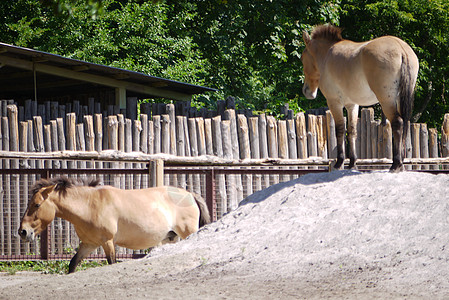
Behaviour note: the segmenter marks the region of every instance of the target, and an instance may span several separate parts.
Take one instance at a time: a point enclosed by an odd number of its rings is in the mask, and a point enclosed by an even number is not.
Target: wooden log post
[[[235,200],[237,196],[236,181],[236,175],[226,175],[227,191],[226,189],[227,198],[223,198],[222,209],[222,215],[234,209],[236,204]],[[224,159],[233,159],[232,145],[231,140],[231,127],[230,120],[223,120],[220,127],[221,131],[222,138],[223,154]]]
[[[76,114],[74,113],[68,113],[66,117],[67,127],[67,150],[72,150],[72,151],[76,150]],[[68,161],[68,165],[67,163],[69,169],[73,169],[76,168],[76,163],[73,161]]]
[[[52,151],[59,151],[58,138],[58,126],[56,118],[55,120],[50,120],[50,146]],[[61,165],[60,161],[56,160],[53,160],[53,168],[58,169],[62,166]]]
[[[327,134],[328,140],[327,139],[328,144],[328,157],[332,159],[337,158],[337,143],[336,134],[335,121],[330,111],[329,110],[326,111],[326,115]]]
[[[414,123],[412,124],[411,125],[411,132],[412,150],[412,158],[420,158],[420,124]],[[420,169],[420,166],[413,166],[413,169]]]
[[[277,136],[278,134],[278,157],[282,159],[286,159],[289,157],[288,154],[288,142],[286,121],[284,120],[278,120],[277,125],[278,131]]]
[[[12,237],[13,239],[12,231],[13,225],[12,207],[11,184],[11,175],[5,175],[3,182],[3,200],[5,204],[4,208],[5,210],[5,215],[4,215],[6,223],[5,224],[5,245],[4,252],[8,255],[13,255],[13,250],[12,246],[13,244]],[[9,123],[6,110],[6,106],[2,106],[5,110],[4,115],[1,119],[2,142],[3,150],[8,152],[10,149],[10,136]],[[11,164],[11,160],[7,159],[3,161],[3,168],[9,169]]]
[[[309,114],[308,117],[307,141],[308,145],[308,149],[309,157],[317,157],[318,155],[317,131],[317,117],[314,115]]]
[[[142,131],[141,129],[139,140],[140,138],[140,145],[139,150],[143,153],[148,153],[148,115],[144,114],[140,114],[140,120]],[[149,177],[145,175],[146,176],[141,176],[141,188],[148,188],[149,182]],[[139,168],[144,168],[146,164],[140,164]]]
[[[222,141],[221,120],[221,115],[218,115],[214,117],[213,116],[211,125],[212,133],[212,139],[213,155],[220,157],[223,157],[223,145]],[[223,100],[222,103],[224,103]]]
[[[153,115],[153,119],[154,135],[154,154],[161,153],[161,116],[159,115]]]
[[[18,116],[18,111],[17,106],[13,105],[8,105],[7,108],[8,121],[9,125],[10,151],[19,151],[19,139]],[[19,191],[20,183],[20,175],[11,175],[11,200],[16,204],[12,207],[13,211],[12,216],[12,224],[15,228],[19,226],[20,218],[20,189]],[[14,239],[13,248],[13,253],[20,255],[20,243],[19,239]],[[11,169],[19,169],[19,160],[15,159],[10,161],[10,165]],[[12,230],[12,228],[9,229]]]
[[[258,121],[259,123],[259,118],[257,117],[252,117],[248,118],[248,124],[250,143],[250,148],[251,158],[258,159],[260,158],[260,141],[259,126]],[[262,176],[259,174],[255,174],[257,175],[253,175],[254,187],[254,188],[253,192],[258,191],[262,189]]]
[[[231,144],[233,156],[233,159],[240,159],[239,147],[238,134],[237,128],[236,113],[234,109],[225,109],[223,120],[230,120],[230,130]],[[232,199],[228,204],[228,209],[235,209],[243,198],[243,190],[242,179],[240,175],[235,175],[235,181],[236,197]],[[234,107],[232,98],[228,97],[226,101],[227,101],[227,107]]]
[[[43,135],[42,118],[39,116],[33,116],[33,120],[34,138],[34,142],[36,150],[36,152],[44,152],[44,144]],[[36,163],[36,167],[39,168],[43,168],[43,164],[42,160],[37,160]]]
[[[193,156],[197,156],[199,155],[198,144],[198,136],[197,123],[195,118],[189,118],[188,121],[189,140],[190,142],[190,155]],[[191,180],[188,181],[191,182],[192,186],[191,188],[194,193],[201,194],[201,187],[200,176],[197,174],[195,174],[191,176]]]
[[[132,138],[132,149],[135,153],[136,152],[140,151],[141,147],[140,146],[140,138],[142,130],[142,126],[141,121],[136,119],[137,120],[131,120],[131,121],[133,125],[132,131],[133,129]],[[134,189],[140,189],[141,187],[141,175],[135,175],[134,178]],[[136,164],[133,164],[133,168],[140,168],[142,164],[138,163],[134,163]]]
[[[28,127],[28,132],[27,137],[28,135],[27,148],[27,152],[36,152],[36,149],[34,143],[33,134],[34,130],[33,125],[32,116],[27,120],[28,124],[27,129]],[[30,243],[31,247],[30,252],[35,253],[37,253],[39,248],[39,242],[36,238],[36,240]],[[32,186],[36,181],[36,175],[28,175],[28,186]],[[33,158],[29,160],[29,165],[31,169],[35,169],[36,167],[36,162]],[[0,143],[0,149],[2,149],[1,142]],[[29,196],[24,198],[29,200]],[[0,188],[1,186],[1,180],[0,182]],[[0,198],[0,203],[1,201],[1,196]],[[0,132],[1,134],[1,129]],[[5,223],[0,223],[3,224]]]
[[[181,157],[185,156],[185,139],[186,141],[184,126],[184,116],[176,116],[176,149],[176,155]],[[187,188],[186,174],[179,174],[177,177],[178,185],[186,190]]]
[[[80,123],[76,125],[76,150],[79,151],[86,151],[85,142],[84,128],[84,124],[82,123]],[[86,167],[86,162],[84,161],[78,161],[78,168],[85,169]]]
[[[248,124],[246,116],[242,114],[237,114],[237,123],[240,151],[240,159],[250,159],[251,157],[250,145],[249,136],[249,131]],[[244,193],[243,197],[247,197],[253,193],[252,182],[252,175],[245,174],[241,177],[246,186],[246,194]]]
[[[19,152],[27,152],[28,146],[28,121],[21,121],[19,124]],[[20,200],[19,207],[20,205],[19,215],[19,219],[26,210],[29,197],[27,187],[22,192],[22,196],[17,200]],[[30,243],[21,243],[21,252],[30,253]],[[28,183],[28,174],[23,174],[25,175],[20,175],[20,182]],[[21,168],[29,168],[28,161],[26,160],[21,160],[20,162]]]
[[[297,151],[297,142],[295,128],[295,121],[292,119],[288,119],[287,122],[287,130],[288,148],[289,158],[292,159],[296,159],[298,158]]]
[[[159,159],[155,160],[150,161],[150,172],[152,176],[149,177],[151,178],[150,185],[152,187],[156,187],[163,186],[164,184],[164,165],[163,160]]]
[[[267,130],[268,150],[268,154],[270,158],[278,158],[278,149],[277,126],[275,118],[272,116],[267,116]]]
[[[123,114],[117,114],[118,132],[117,130],[118,138],[118,150],[122,152],[125,152],[125,138],[126,140],[125,133],[125,115]],[[120,181],[119,187],[123,189],[126,189],[127,184],[126,183],[126,175],[119,175]],[[132,168],[130,163],[126,163],[120,162],[117,166],[121,169],[125,168],[126,169]]]
[[[124,135],[125,137],[124,152],[128,153],[133,151],[133,143],[132,139],[133,133],[133,123],[131,119],[127,118],[125,118],[124,123],[124,129],[125,133]],[[126,175],[125,176],[125,187],[131,190],[134,186],[134,182],[133,175],[129,174],[128,174]],[[127,163],[124,167],[131,169],[133,165],[133,163]]]
[[[176,123],[175,112],[175,108],[174,104],[167,104],[166,107],[166,115],[167,113],[170,121],[169,133],[170,137],[170,146],[169,153],[173,155],[176,155],[177,150],[176,143]]]
[[[46,124],[45,126],[44,124],[44,142],[45,152],[52,152],[53,148],[52,150],[51,130],[51,125]],[[45,160],[44,163],[45,168],[51,168],[52,166],[52,161],[50,160]]]
[[[111,150],[118,150],[118,123],[117,116],[115,115],[109,115],[107,118],[107,137],[108,143],[107,148]],[[119,182],[114,178],[116,176],[107,176],[105,175],[104,177],[108,184],[118,187]],[[117,168],[118,164],[117,162],[114,162],[110,163],[111,168]]]
[[[429,157],[432,158],[437,158],[439,157],[438,152],[438,132],[436,128],[430,128],[429,131]],[[430,166],[430,169],[434,170],[438,170],[440,165],[434,164]]]
[[[317,144],[318,156],[323,158],[326,159],[328,158],[327,153],[327,136],[326,124],[326,120],[324,116],[320,115],[318,116],[317,117]]]
[[[94,130],[93,115],[85,115],[83,120],[84,124],[85,134],[85,143],[86,151],[95,151],[95,135]],[[94,163],[92,161],[88,161],[86,165],[87,168],[92,168],[94,167]]]
[[[370,153],[371,158],[378,158],[378,147],[377,147],[379,143],[378,131],[378,127],[380,123],[380,121],[372,121],[370,124],[370,135],[371,141],[370,139],[371,147],[371,155]]]
[[[429,158],[429,135],[427,127],[427,124],[420,124],[420,134],[419,132],[420,138],[420,144],[419,142],[420,148],[420,158]],[[430,169],[428,165],[425,165],[421,166],[421,169],[426,170]]]
[[[209,118],[205,119],[204,120],[205,137],[206,153],[208,155],[213,155],[214,151],[213,150],[213,146],[212,127],[212,120]]]
[[[260,114],[258,117],[258,121],[259,143],[259,147],[260,153],[259,158],[261,158],[265,159],[269,157],[268,150],[268,146],[267,125],[267,119],[265,114]],[[262,175],[261,189],[270,187],[270,176],[266,174]]]
[[[385,158],[392,159],[392,150],[393,146],[392,141],[392,132],[391,123],[387,119],[385,123],[382,127],[383,131],[382,137],[383,143],[383,148],[384,150],[383,155]]]
[[[198,147],[198,155],[205,155],[207,154],[206,149],[206,143],[205,130],[205,126],[204,119],[201,117],[197,117],[196,119],[195,117],[196,127],[196,132]]]
[[[279,158],[284,159],[288,159],[289,157],[288,148],[288,144],[287,125],[286,120],[278,120],[277,123],[278,133],[277,131],[278,141],[278,154]],[[292,178],[288,175],[282,174],[279,179],[283,182],[289,181]]]
[[[449,157],[449,113],[448,113],[444,115],[444,117],[441,130],[441,156],[444,157]],[[449,165],[444,165],[443,168],[445,169],[449,169]]]
[[[298,158],[303,159],[307,158],[308,156],[307,132],[306,128],[305,115],[305,114],[301,112],[296,115],[295,122],[297,138],[297,152]]]
[[[148,140],[147,138],[148,144],[148,152],[149,154],[153,154],[154,152],[154,125],[153,120],[149,120],[148,123]]]
[[[279,150],[278,145],[278,134],[277,123],[274,117],[272,116],[268,116],[266,117],[267,121],[267,130],[268,152],[268,156],[271,158],[278,158],[279,155],[278,150]],[[270,185],[273,185],[279,183],[279,176],[277,175],[271,175],[270,178]]]
[[[103,118],[102,114],[98,113],[97,112],[94,116],[94,124],[95,144],[95,151],[101,152],[103,149]],[[98,169],[102,169],[103,167],[103,162],[95,162],[95,168]],[[102,180],[102,176],[100,176],[101,181]]]

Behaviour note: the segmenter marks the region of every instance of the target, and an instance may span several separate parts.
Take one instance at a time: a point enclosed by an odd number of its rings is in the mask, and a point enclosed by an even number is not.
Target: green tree
[[[302,66],[299,59],[302,47],[302,30],[310,28],[313,24],[330,22],[338,24],[339,1],[318,1],[312,0],[294,1],[284,0],[274,1],[218,0],[204,1],[200,0],[186,1],[166,1],[172,9],[168,19],[174,18],[179,12],[188,10],[192,12],[192,17],[185,25],[186,32],[199,47],[204,57],[210,64],[206,81],[210,85],[220,89],[221,94],[215,95],[219,99],[229,95],[235,96],[241,106],[259,109],[269,108],[274,109],[285,103],[304,108],[321,105],[315,102],[306,101],[301,92],[302,88]]]
[[[145,1],[136,1],[102,0],[103,12],[95,18],[91,18],[91,10],[85,5],[85,1],[75,1],[78,5],[73,4],[70,8],[70,18],[60,14],[56,14],[47,6],[43,5],[37,0],[19,0],[17,1],[1,1],[0,8],[1,28],[0,39],[4,42],[96,63],[133,70],[156,76],[198,84],[204,84],[203,75],[207,64],[190,37],[177,35],[173,32],[169,32],[168,27],[167,11],[169,7],[164,3],[149,3]]]

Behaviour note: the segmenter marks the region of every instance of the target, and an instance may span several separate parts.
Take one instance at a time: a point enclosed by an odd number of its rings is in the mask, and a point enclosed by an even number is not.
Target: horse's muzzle
[[[304,83],[303,89],[303,93],[306,98],[310,100],[313,99],[315,99],[317,95],[317,90],[316,88],[313,92],[310,88],[309,85],[305,84]]]
[[[24,229],[20,229],[19,227],[18,233],[22,240],[25,241],[33,241],[35,236],[33,231],[32,230],[28,231]]]

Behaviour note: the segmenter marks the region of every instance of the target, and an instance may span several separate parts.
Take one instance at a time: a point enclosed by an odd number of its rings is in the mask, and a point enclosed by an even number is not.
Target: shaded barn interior
[[[127,98],[141,99],[154,98],[162,98],[176,100],[190,100],[193,95],[215,90],[210,88],[152,76],[141,73],[102,65],[91,63],[31,49],[0,43],[0,99],[13,99],[17,105],[23,106],[26,100],[33,100],[38,104],[43,104],[50,101],[57,102],[62,105],[76,101],[82,106],[87,106],[90,99],[94,99],[101,104],[100,112],[110,105],[115,105],[122,109],[126,107]]]

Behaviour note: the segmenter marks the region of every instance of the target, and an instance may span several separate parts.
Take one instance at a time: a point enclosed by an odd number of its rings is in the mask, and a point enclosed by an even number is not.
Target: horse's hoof
[[[343,165],[344,160],[342,159],[337,159],[337,160],[333,167],[331,168],[335,170],[340,170],[344,169],[344,163]]]
[[[390,173],[398,173],[404,171],[404,167],[402,163],[400,164],[396,164],[398,165],[393,164],[390,169]]]
[[[349,165],[349,169],[352,170],[358,170],[358,168],[356,164],[352,165]]]

